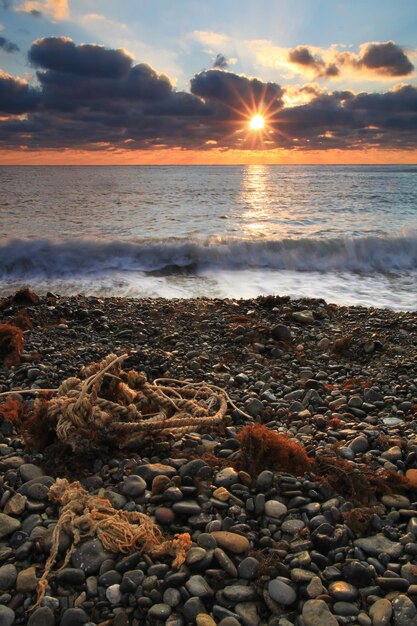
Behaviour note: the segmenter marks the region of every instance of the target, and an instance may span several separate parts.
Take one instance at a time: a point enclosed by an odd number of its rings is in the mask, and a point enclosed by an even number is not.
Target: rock
[[[269,582],[268,587],[268,592],[272,599],[276,602],[285,606],[292,605],[295,601],[297,596],[294,588],[289,585],[278,579],[274,579]]]
[[[154,619],[163,621],[167,619],[170,615],[172,610],[170,606],[166,604],[162,603],[152,605],[148,611],[148,617]]]
[[[70,608],[65,610],[63,614],[60,622],[60,626],[82,626],[88,622],[89,622],[89,618],[87,614],[83,609],[79,608]]]
[[[201,613],[196,616],[196,625],[199,626],[216,626],[216,622],[214,621],[212,617],[205,613]]]
[[[192,575],[189,579],[185,584],[187,591],[193,596],[202,598],[206,597],[210,597],[214,595],[214,591],[206,581],[201,575]]]
[[[369,443],[367,437],[363,436],[358,436],[349,443],[347,447],[352,450],[355,454],[362,453],[366,452],[369,448]]]
[[[241,622],[244,626],[259,626],[260,620],[257,610],[257,606],[255,602],[242,602],[235,605],[234,609],[236,613],[240,618]],[[235,626],[235,624],[229,622],[229,626]],[[225,620],[222,620],[222,625]]]
[[[390,601],[384,598],[383,599],[379,599],[370,607],[369,612],[370,618],[371,616],[373,626],[386,626],[390,624],[392,613],[392,606]]]
[[[239,563],[238,568],[238,573],[239,577],[245,579],[250,580],[254,579],[259,566],[259,562],[256,558],[252,557],[246,557]]]
[[[406,477],[408,481],[410,486],[414,489],[416,489],[417,487],[417,469],[408,469],[406,472]]]
[[[395,462],[402,459],[402,451],[400,447],[398,446],[393,446],[381,454],[381,458],[385,459],[392,462]]]
[[[273,339],[277,341],[288,342],[292,340],[292,334],[290,328],[287,326],[282,324],[278,324],[271,328],[271,335]]]
[[[19,471],[23,483],[24,483],[38,478],[44,476],[43,470],[39,467],[33,464],[25,463],[20,466]]]
[[[303,606],[302,615],[305,626],[338,626],[338,621],[331,613],[326,603],[322,600],[312,599],[314,600],[307,600]]]
[[[240,554],[250,549],[250,544],[247,538],[239,534],[226,531],[215,531],[211,533],[211,534],[217,542],[218,546],[222,548],[227,551],[231,552],[235,554]]]
[[[4,538],[17,530],[22,526],[20,521],[9,516],[3,513],[0,513],[0,539]]]
[[[133,469],[131,475],[139,476],[145,480],[148,486],[151,486],[153,480],[156,476],[163,475],[171,478],[176,475],[176,470],[171,466],[160,463],[155,463],[153,464],[145,464],[137,467]]]
[[[16,493],[6,502],[3,512],[8,515],[20,515],[24,511],[26,504],[27,500],[26,496]]]
[[[195,501],[187,500],[176,502],[172,505],[172,510],[176,513],[180,515],[185,515],[188,517],[201,513],[201,508],[199,504]]]
[[[86,577],[85,573],[82,569],[74,568],[65,568],[57,573],[56,577],[60,584],[77,586],[82,585],[85,581]]]
[[[7,564],[0,567],[0,590],[2,591],[10,589],[14,586],[17,576],[17,572],[16,568],[14,564]]]
[[[255,418],[259,416],[260,412],[264,409],[263,403],[258,399],[256,398],[252,398],[246,403],[245,408],[245,412],[246,412],[251,416]]]
[[[190,597],[184,604],[183,609],[183,613],[187,623],[193,623],[196,619],[197,615],[203,613],[207,613],[204,605],[200,598],[196,597]]]
[[[391,558],[397,558],[402,555],[403,549],[402,545],[397,542],[393,542],[381,534],[378,534],[370,537],[361,538],[354,540],[354,546],[358,547],[371,556],[377,556],[383,552],[387,553]]]
[[[228,586],[224,587],[222,591],[225,599],[233,603],[247,602],[255,599],[257,595],[255,588],[249,586],[243,585],[235,584]]]
[[[392,603],[393,614],[393,620],[394,626],[415,626],[417,623],[417,609],[415,605],[406,595],[400,595],[394,599]]]
[[[80,568],[88,575],[93,574],[97,574],[101,565],[106,559],[111,558],[111,554],[105,551],[101,543],[98,539],[85,542],[76,548],[71,558],[72,565],[76,568]]]
[[[381,497],[381,501],[387,508],[406,509],[410,506],[410,500],[406,497],[402,495],[398,494],[387,494]]]
[[[106,588],[106,596],[110,603],[113,604],[118,604],[121,600],[122,595],[121,594],[120,589],[120,585],[118,584],[113,584]]]
[[[53,613],[51,609],[45,606],[43,606],[36,609],[30,616],[28,622],[28,626],[55,626],[55,618]]]
[[[304,310],[302,311],[293,312],[292,314],[292,318],[296,321],[302,324],[310,324],[314,322],[314,317],[313,313],[309,310]]]
[[[326,592],[326,591],[323,585],[319,576],[314,576],[310,581],[306,588],[307,594],[309,598],[313,599]]]
[[[346,582],[340,581],[335,581],[330,584],[328,588],[330,595],[338,601],[349,602],[353,601],[357,598],[358,594],[358,590],[352,585]]]
[[[36,570],[33,566],[20,571],[16,580],[16,591],[29,594],[36,590],[38,580],[36,576]]]
[[[142,495],[146,489],[147,485],[146,481],[141,477],[137,475],[129,475],[125,480],[121,488],[123,494],[133,497],[138,497]]]
[[[223,487],[228,488],[235,484],[239,482],[239,478],[238,473],[234,468],[230,467],[226,467],[220,471],[215,474],[214,480],[214,484],[219,487]]]
[[[0,626],[12,626],[14,623],[15,618],[15,614],[13,610],[2,604],[0,604]]]
[[[278,518],[286,514],[288,509],[284,504],[276,500],[270,500],[265,503],[264,512],[266,516],[274,518]]]

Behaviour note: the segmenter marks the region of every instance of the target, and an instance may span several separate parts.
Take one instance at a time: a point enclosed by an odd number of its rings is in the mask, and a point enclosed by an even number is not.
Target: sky
[[[121,164],[340,163],[417,163],[417,0],[273,0],[97,0],[0,0],[0,164]]]

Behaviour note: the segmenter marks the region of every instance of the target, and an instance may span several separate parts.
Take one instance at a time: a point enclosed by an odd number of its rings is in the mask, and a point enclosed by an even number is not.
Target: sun
[[[253,116],[249,122],[249,128],[252,130],[260,130],[264,128],[265,124],[265,120],[263,116],[258,114]]]

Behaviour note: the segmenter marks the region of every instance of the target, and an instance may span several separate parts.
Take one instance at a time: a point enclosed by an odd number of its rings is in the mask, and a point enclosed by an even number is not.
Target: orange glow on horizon
[[[330,149],[319,151],[301,151],[280,149],[276,150],[246,149],[238,150],[234,149],[224,150],[215,148],[206,151],[202,150],[165,149],[139,151],[127,150],[95,151],[68,149],[60,150],[28,151],[26,150],[4,151],[0,154],[0,165],[155,165],[235,165],[265,164],[293,165],[326,164],[331,165],[354,164],[417,164],[417,150],[380,150],[374,149],[353,151]]]

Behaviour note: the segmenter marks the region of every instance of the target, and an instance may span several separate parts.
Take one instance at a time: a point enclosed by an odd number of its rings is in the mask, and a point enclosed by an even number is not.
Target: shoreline
[[[44,605],[32,614],[44,623],[68,625],[87,622],[109,626],[151,624],[214,626],[311,626],[319,620],[329,624],[383,625],[393,617],[401,626],[417,618],[417,576],[414,564],[417,535],[417,371],[417,313],[328,304],[321,300],[267,296],[250,300],[64,297],[50,296],[22,306],[12,302],[0,312],[0,323],[11,322],[24,307],[34,328],[26,330],[22,364],[9,368],[0,363],[0,390],[57,387],[66,377],[79,375],[80,367],[114,353],[131,352],[125,366],[146,374],[149,381],[162,377],[206,382],[224,389],[237,407],[252,416],[251,420],[229,407],[229,420],[220,431],[187,434],[178,440],[168,438],[162,446],[118,454],[114,451],[81,466],[82,485],[91,493],[109,498],[115,508],[149,514],[166,533],[189,532],[193,545],[179,571],[171,570],[171,559],[138,555],[107,555],[100,546],[93,549],[86,567],[82,545],[77,547],[70,563],[59,575],[50,577]],[[44,486],[50,484],[45,476],[70,475],[78,461],[54,470],[46,453],[31,453],[9,425],[2,421],[1,464],[3,475],[3,496],[0,506],[5,521],[14,526],[0,541],[1,615],[14,613],[15,624],[26,624],[29,618],[25,611],[36,600],[35,586],[47,557],[47,539],[59,513],[57,505],[48,502]],[[265,470],[254,476],[238,466],[241,451],[238,435],[243,426],[256,423],[298,442],[313,460],[324,450],[349,464],[354,471],[389,472],[410,477],[406,491],[369,494],[366,502],[359,503],[354,493],[339,493],[311,472]],[[10,507],[16,492],[26,497],[22,511]],[[16,522],[23,533],[20,544],[16,539]]]

